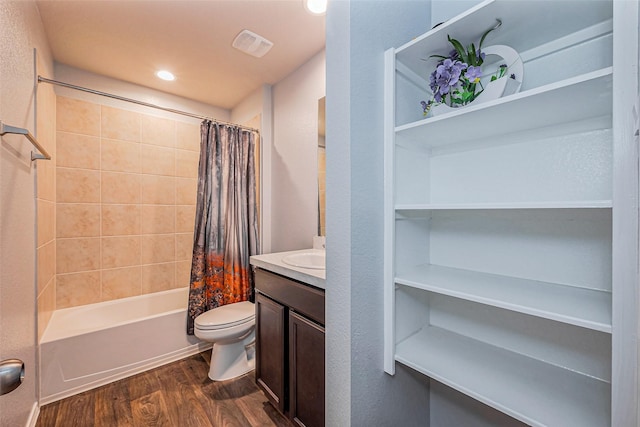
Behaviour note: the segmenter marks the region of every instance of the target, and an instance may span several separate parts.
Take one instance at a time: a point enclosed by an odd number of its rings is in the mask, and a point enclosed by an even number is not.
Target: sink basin
[[[296,267],[315,269],[325,269],[325,252],[322,250],[318,250],[316,251],[302,252],[289,255],[282,258],[282,261],[286,264]]]

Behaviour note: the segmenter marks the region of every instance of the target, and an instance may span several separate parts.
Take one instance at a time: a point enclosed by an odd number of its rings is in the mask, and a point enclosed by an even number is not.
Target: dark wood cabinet
[[[264,391],[274,406],[292,421],[295,425],[307,427],[324,427],[325,413],[324,399],[325,385],[325,370],[324,291],[264,270],[256,269],[256,382]]]
[[[325,364],[324,349],[325,335],[323,327],[293,312],[289,312],[289,415],[292,421],[297,425],[309,427],[324,427],[324,398]]]
[[[282,413],[285,409],[285,371],[286,367],[285,362],[286,334],[285,336],[286,311],[284,306],[258,293],[255,300],[256,314],[256,380],[259,386],[265,391],[272,402]],[[264,349],[263,352],[257,349]]]

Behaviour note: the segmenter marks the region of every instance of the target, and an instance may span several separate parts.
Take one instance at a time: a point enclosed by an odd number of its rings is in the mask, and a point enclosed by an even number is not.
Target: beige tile
[[[176,160],[176,167],[175,174],[177,177],[196,178],[198,177],[199,153],[195,152],[188,151],[182,150],[176,150],[175,156]]]
[[[93,136],[82,135],[65,132],[57,132],[57,141],[56,162],[57,166],[87,169],[100,169],[100,138]]]
[[[193,233],[185,233],[181,234],[176,234],[176,261],[182,261],[187,260],[191,262],[193,250],[193,239],[194,241]]]
[[[60,274],[85,271],[96,270],[100,268],[100,238],[74,238],[70,239],[56,239],[56,272]]]
[[[149,174],[173,176],[175,175],[175,149],[142,144],[142,173]]]
[[[40,341],[56,307],[55,278],[54,277],[37,298],[38,320],[38,341]]]
[[[176,198],[175,203],[181,205],[196,205],[197,190],[198,180],[194,178],[176,178]]]
[[[134,112],[106,106],[101,106],[101,134],[103,138],[139,142],[141,139],[141,114]]]
[[[37,196],[38,198],[54,202],[56,201],[56,170],[55,163],[51,161],[42,161],[38,162],[35,162],[37,171]]]
[[[120,205],[102,204],[102,236],[109,236],[132,235],[139,235],[141,230],[140,224],[141,220],[141,211],[139,205]]]
[[[139,204],[141,199],[140,188],[141,175],[135,174],[108,172],[102,172],[101,177],[101,191],[102,203],[117,204]]]
[[[194,228],[196,207],[192,205],[190,206],[185,206],[178,205],[176,208],[176,232],[193,232]]]
[[[172,263],[146,265],[142,266],[142,293],[145,294],[167,290],[175,288],[175,263],[171,262]]]
[[[37,249],[37,294],[41,293],[45,287],[54,277],[56,273],[56,241],[50,241],[50,242]]]
[[[142,264],[151,264],[156,263],[171,262],[175,261],[175,234],[169,234],[167,235],[146,235],[142,236]]]
[[[141,286],[142,270],[140,266],[103,270],[102,273],[102,301],[129,297],[141,294]]]
[[[100,278],[101,276],[99,271],[89,272],[70,274],[59,274],[56,279],[56,309],[66,308],[99,302],[101,293]]]
[[[172,205],[176,203],[175,178],[170,176],[152,175],[142,175],[141,181],[142,183],[141,187],[142,201],[143,204],[153,204]]]
[[[96,237],[100,236],[100,204],[67,204],[59,203],[57,206],[57,215],[56,236],[59,238],[82,237]]]
[[[55,145],[55,119],[51,120],[56,116],[55,110],[56,104],[56,96],[52,86],[44,85],[39,85],[37,93],[37,123],[36,128],[39,143],[51,154],[54,155],[56,150]],[[41,71],[42,70],[39,65],[37,70]]]
[[[141,169],[140,150],[140,144],[136,142],[122,141],[102,138],[101,143],[101,170],[106,171],[132,172],[139,173]]]
[[[177,261],[176,264],[176,272],[175,287],[177,288],[190,286],[191,268],[191,261]]]
[[[57,131],[63,131],[87,135],[100,136],[100,105],[84,101],[58,96],[56,106],[56,127]]]
[[[132,266],[140,264],[140,236],[126,236],[122,237],[102,237],[102,269]]]
[[[174,148],[175,147],[176,131],[176,122],[172,120],[145,115],[142,116],[142,142],[148,144]]]
[[[175,224],[176,214],[176,210],[174,206],[148,205],[142,205],[142,234],[159,234],[174,233],[176,229]]]
[[[55,204],[50,201],[38,199],[37,202],[37,247],[39,247],[55,238]]]
[[[96,203],[100,202],[100,172],[91,170],[61,168],[57,168],[56,189],[57,203]]]
[[[176,148],[199,152],[200,148],[201,135],[200,130],[200,124],[192,123],[176,122]]]

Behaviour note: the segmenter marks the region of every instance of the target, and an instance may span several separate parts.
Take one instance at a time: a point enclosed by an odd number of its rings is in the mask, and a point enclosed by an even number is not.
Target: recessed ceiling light
[[[159,78],[167,81],[171,81],[175,80],[175,76],[170,72],[165,70],[161,70],[156,72],[157,77],[159,77]]]
[[[327,0],[303,0],[306,8],[309,12],[313,14],[320,15],[326,13],[327,5]]]

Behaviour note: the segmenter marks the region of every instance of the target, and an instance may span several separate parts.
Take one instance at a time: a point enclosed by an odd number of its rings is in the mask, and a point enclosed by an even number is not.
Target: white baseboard
[[[29,418],[25,426],[26,427],[35,427],[37,422],[40,411],[40,406],[39,408],[38,402],[34,402],[30,413]]]

